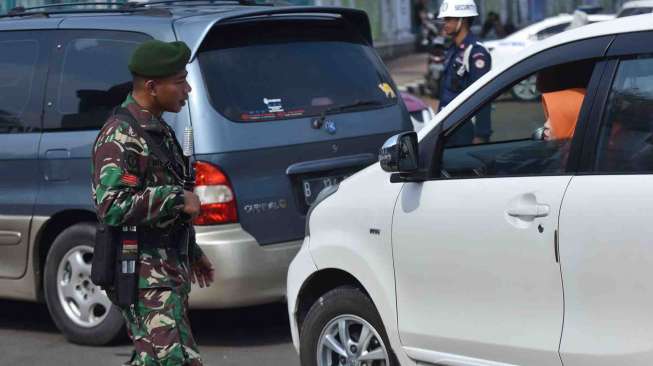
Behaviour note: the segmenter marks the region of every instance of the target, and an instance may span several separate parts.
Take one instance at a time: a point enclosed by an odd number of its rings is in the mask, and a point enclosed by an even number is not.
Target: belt
[[[177,248],[180,246],[187,228],[160,229],[147,227],[137,227],[139,244],[140,245],[145,248]]]

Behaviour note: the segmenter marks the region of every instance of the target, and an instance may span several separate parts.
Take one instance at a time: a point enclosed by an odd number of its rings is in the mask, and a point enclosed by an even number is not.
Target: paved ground
[[[299,361],[291,343],[285,306],[281,304],[232,310],[212,311],[191,311],[191,322],[202,353],[207,365],[225,366],[246,365],[270,365],[299,366]],[[103,366],[118,366],[130,356],[131,347],[127,341],[108,347],[85,347],[68,343],[58,331],[50,318],[45,305],[10,301],[0,301],[0,366],[39,366],[43,365],[72,366],[82,365]]]

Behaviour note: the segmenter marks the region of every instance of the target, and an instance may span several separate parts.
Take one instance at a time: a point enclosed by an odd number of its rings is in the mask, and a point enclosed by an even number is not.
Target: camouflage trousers
[[[135,350],[129,365],[136,366],[202,366],[202,361],[191,331],[190,323],[187,315],[188,303],[188,295],[190,291],[189,272],[185,257],[180,256],[171,249],[147,249],[141,251],[139,263],[139,290],[138,303],[130,308],[123,309],[122,313],[126,321],[128,333],[134,345]]]

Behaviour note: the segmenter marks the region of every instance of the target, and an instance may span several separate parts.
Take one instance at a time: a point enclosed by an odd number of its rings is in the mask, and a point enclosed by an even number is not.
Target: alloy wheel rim
[[[389,358],[387,349],[381,337],[375,328],[365,320],[357,316],[348,314],[339,316],[328,322],[321,332],[318,343],[317,352],[317,361],[318,366],[389,366]]]
[[[537,90],[536,81],[535,75],[528,78],[522,81],[513,87],[513,92],[517,95],[519,99],[528,101],[536,99],[540,94]]]
[[[91,265],[93,254],[93,247],[86,245],[78,245],[68,251],[62,258],[57,271],[57,291],[59,302],[67,317],[77,325],[86,328],[91,328],[100,324],[107,316],[111,307],[111,303],[106,293],[94,284],[91,280]]]

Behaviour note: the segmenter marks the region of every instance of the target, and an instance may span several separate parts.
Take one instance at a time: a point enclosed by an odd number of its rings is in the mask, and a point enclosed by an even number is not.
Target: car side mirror
[[[406,174],[416,172],[419,166],[418,153],[417,133],[412,131],[398,134],[388,139],[379,151],[379,161],[383,170],[392,173],[401,173]]]
[[[538,127],[533,133],[531,138],[536,141],[540,141],[544,140],[546,127]]]

